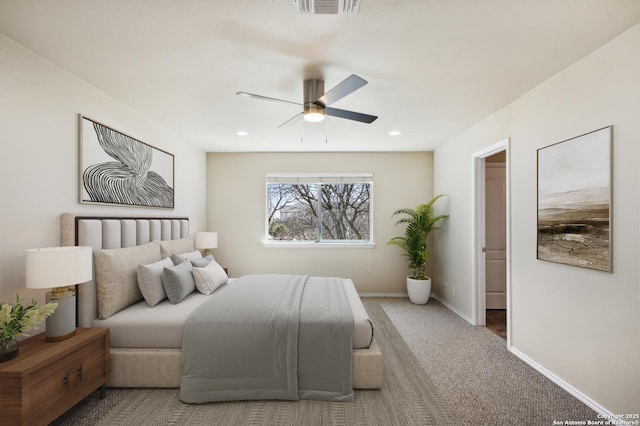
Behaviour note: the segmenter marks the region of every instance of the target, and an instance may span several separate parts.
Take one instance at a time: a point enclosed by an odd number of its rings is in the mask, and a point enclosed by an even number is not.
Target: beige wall
[[[402,153],[208,153],[207,212],[208,230],[219,232],[219,249],[213,250],[217,260],[229,268],[231,277],[254,273],[284,273],[351,277],[360,293],[406,293],[405,282],[407,264],[397,248],[385,245],[390,238],[404,231],[400,228],[394,228],[393,212],[399,208],[414,207],[432,197],[432,153],[422,152]],[[374,187],[373,204],[375,248],[265,248],[263,244],[265,225],[265,177],[268,172],[350,172],[370,172],[374,174]]]
[[[24,293],[25,298],[36,297],[40,303],[44,301],[43,292],[24,291],[25,249],[59,245],[59,215],[66,211],[81,213],[121,215],[176,215],[191,216],[193,230],[204,228],[205,216],[205,192],[206,154],[180,135],[170,132],[140,115],[84,82],[0,35],[0,143],[2,148],[0,174],[0,300],[14,302],[17,292]],[[78,204],[78,113],[85,115],[175,155],[175,176],[176,210],[131,208],[120,208]]]
[[[450,219],[438,237],[440,255],[436,267],[436,290],[441,298],[468,317],[472,317],[473,296],[472,229],[472,153],[510,137],[511,259],[511,337],[512,349],[566,386],[595,408],[615,414],[637,413],[640,408],[640,335],[639,228],[640,92],[640,24],[603,47],[544,83],[513,103],[437,149],[434,154],[434,191],[448,193]],[[613,124],[613,274],[536,260],[536,149]],[[452,294],[452,286],[457,286],[457,297]]]

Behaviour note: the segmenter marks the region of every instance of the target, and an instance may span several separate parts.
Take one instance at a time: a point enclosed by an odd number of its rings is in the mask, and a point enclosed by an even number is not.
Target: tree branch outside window
[[[315,183],[311,184],[267,183],[267,204],[268,240],[290,241],[340,242],[344,241],[367,242],[371,241],[371,183],[365,182],[350,183]]]

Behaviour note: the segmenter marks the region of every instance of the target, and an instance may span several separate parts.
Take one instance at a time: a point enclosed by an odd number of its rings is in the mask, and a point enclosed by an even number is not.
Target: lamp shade
[[[217,232],[197,232],[195,238],[195,245],[196,249],[212,249],[218,247],[218,236]]]
[[[63,247],[40,248],[27,250],[26,255],[26,288],[52,288],[73,285],[91,280],[92,276],[92,248],[87,246],[67,246]]]

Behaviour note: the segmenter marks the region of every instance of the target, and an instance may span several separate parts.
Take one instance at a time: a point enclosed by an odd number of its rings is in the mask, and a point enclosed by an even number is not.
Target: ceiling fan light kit
[[[357,14],[359,10],[359,0],[293,0],[294,10],[297,14],[306,15],[350,15]]]
[[[352,93],[367,84],[367,81],[356,75],[352,74],[328,92],[324,94],[324,81],[317,79],[309,79],[304,81],[303,88],[303,104],[290,101],[244,92],[237,92],[235,94],[261,100],[265,100],[302,106],[303,110],[277,127],[279,128],[289,124],[297,120],[301,115],[308,122],[318,122],[323,121],[326,115],[369,124],[376,120],[377,116],[370,115],[357,112],[328,107],[328,106]]]
[[[324,110],[320,107],[313,105],[306,107],[305,108],[303,117],[305,121],[313,123],[319,122],[324,120]]]

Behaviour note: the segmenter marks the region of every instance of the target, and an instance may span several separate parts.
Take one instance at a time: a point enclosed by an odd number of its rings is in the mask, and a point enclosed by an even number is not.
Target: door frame
[[[510,237],[510,168],[509,151],[510,139],[508,138],[476,152],[472,155],[474,180],[472,225],[473,241],[473,269],[474,273],[473,280],[473,315],[474,325],[486,326],[486,279],[485,256],[483,250],[486,241],[485,220],[485,158],[500,152],[505,151],[506,162],[505,166],[506,196],[506,261],[506,295],[507,317],[507,347],[511,348],[511,260]]]

